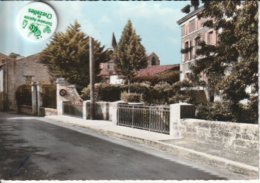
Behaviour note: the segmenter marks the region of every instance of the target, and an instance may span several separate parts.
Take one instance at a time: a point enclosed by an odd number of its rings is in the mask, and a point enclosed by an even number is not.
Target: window
[[[189,53],[187,51],[184,56],[184,61],[187,61],[189,58]],[[187,42],[189,41],[185,42],[184,48],[187,49],[189,48],[189,42]]]
[[[213,31],[210,31],[207,36],[207,44],[211,45],[215,44],[213,42]]]
[[[154,57],[152,57],[151,65],[156,65],[156,58]]]
[[[194,19],[190,21],[189,24],[189,33],[193,32],[194,30],[195,32],[195,19]]]
[[[194,57],[195,59],[197,56],[197,50],[201,48],[200,47],[199,45],[201,38],[200,40],[200,36],[199,36],[195,38],[195,46],[194,44],[195,48],[194,52],[195,50]]]
[[[192,40],[190,42],[190,49],[189,53],[190,57],[188,58],[192,59],[193,57],[193,53]]]

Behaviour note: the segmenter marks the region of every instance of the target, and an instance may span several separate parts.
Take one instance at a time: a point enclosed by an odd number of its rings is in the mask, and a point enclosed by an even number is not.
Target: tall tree
[[[51,76],[55,77],[63,77],[71,83],[81,87],[89,85],[89,38],[80,29],[81,25],[77,22],[73,23],[75,24],[69,26],[65,32],[60,32],[55,34],[50,42],[40,55],[40,60],[47,65]],[[104,46],[101,46],[101,43],[96,40],[92,41],[93,46],[93,50],[95,66],[95,72],[97,77],[99,70],[99,64],[109,59],[107,50],[104,50]]]
[[[257,119],[258,109],[258,102],[257,98],[258,94],[258,1],[244,1],[242,8],[238,10],[237,15],[237,21],[234,30],[237,41],[234,46],[237,51],[239,56],[238,61],[234,66],[230,75],[226,76],[225,80],[219,83],[223,90],[223,94],[226,99],[232,102],[233,111],[239,113],[240,109],[238,108],[240,107],[239,102],[244,99],[249,99],[249,108],[252,112],[253,118]],[[248,87],[251,88],[250,93],[246,91]]]
[[[231,103],[232,112],[237,116],[241,108],[241,101],[244,99],[248,99],[254,102],[257,102],[256,98],[258,86],[257,79],[257,75],[258,69],[257,65],[258,57],[258,46],[257,42],[258,32],[257,28],[258,26],[258,9],[256,0],[236,1],[231,0],[221,1],[204,1],[204,9],[199,16],[208,19],[203,25],[215,29],[218,34],[218,41],[216,46],[212,45],[208,45],[204,42],[200,43],[201,48],[196,52],[204,57],[196,62],[193,68],[195,75],[199,75],[201,72],[206,73],[208,81],[206,84],[209,90],[215,92],[220,91],[225,100]],[[249,87],[253,88],[253,92],[249,93],[245,90]],[[253,102],[251,106],[257,106]],[[215,101],[213,97],[211,102]]]
[[[136,33],[132,25],[132,22],[129,20],[123,31],[121,38],[116,49],[115,48],[114,57],[116,61],[116,66],[118,71],[127,78],[128,84],[128,92],[130,92],[130,83],[133,78],[135,75],[136,71],[146,67],[147,65],[147,59],[146,52],[144,47],[141,43],[141,38]]]

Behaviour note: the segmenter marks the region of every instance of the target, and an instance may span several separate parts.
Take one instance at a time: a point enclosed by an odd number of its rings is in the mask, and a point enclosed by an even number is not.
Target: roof
[[[9,59],[9,57],[7,55],[0,53],[0,66],[4,65],[4,64],[3,60]]]
[[[152,76],[169,70],[179,69],[179,64],[174,64],[176,65],[159,65],[153,66],[143,69],[139,70],[137,73],[136,77]]]
[[[28,61],[35,60],[39,60],[40,54],[41,53],[36,53],[38,54],[31,55],[27,57],[23,57],[16,60],[18,61],[22,61],[24,60]]]
[[[159,58],[157,54],[153,52],[147,56],[147,58],[148,60],[152,58],[153,57],[155,57]]]
[[[179,25],[191,18],[196,15],[204,9],[204,6],[201,6],[201,7],[191,12],[176,22],[179,24]]]
[[[8,56],[2,53],[0,53],[0,59],[5,58],[10,58]]]

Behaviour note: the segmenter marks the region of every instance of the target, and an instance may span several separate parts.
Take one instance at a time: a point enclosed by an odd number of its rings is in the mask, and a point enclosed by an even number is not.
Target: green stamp
[[[45,40],[51,37],[55,31],[57,27],[57,16],[55,12],[48,4],[41,2],[33,2],[28,4],[20,11],[19,16],[18,23],[19,29],[22,35],[26,38],[32,41],[40,41]]]

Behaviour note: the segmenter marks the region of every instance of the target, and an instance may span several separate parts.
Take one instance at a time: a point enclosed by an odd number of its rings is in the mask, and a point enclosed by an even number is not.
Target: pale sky
[[[49,1],[48,3],[54,8],[58,15],[59,22],[57,31],[64,31],[68,25],[73,24],[76,19],[82,26],[82,31],[92,36],[100,41],[107,48],[111,47],[112,32],[114,32],[118,42],[124,27],[129,19],[133,22],[133,25],[138,35],[140,35],[142,39],[142,43],[146,49],[147,53],[155,52],[160,57],[161,65],[181,63],[181,55],[180,51],[181,47],[181,33],[179,25],[175,22],[186,15],[180,11],[189,2],[179,1],[131,1],[127,2],[123,1],[100,1],[96,2],[82,1]],[[12,52],[18,53],[24,56],[28,56],[39,52],[45,48],[49,40],[37,43],[31,42],[23,38],[18,30],[16,20],[19,12],[22,7],[29,3],[29,1],[0,1],[0,15],[1,19],[0,30],[0,52],[8,55]]]

